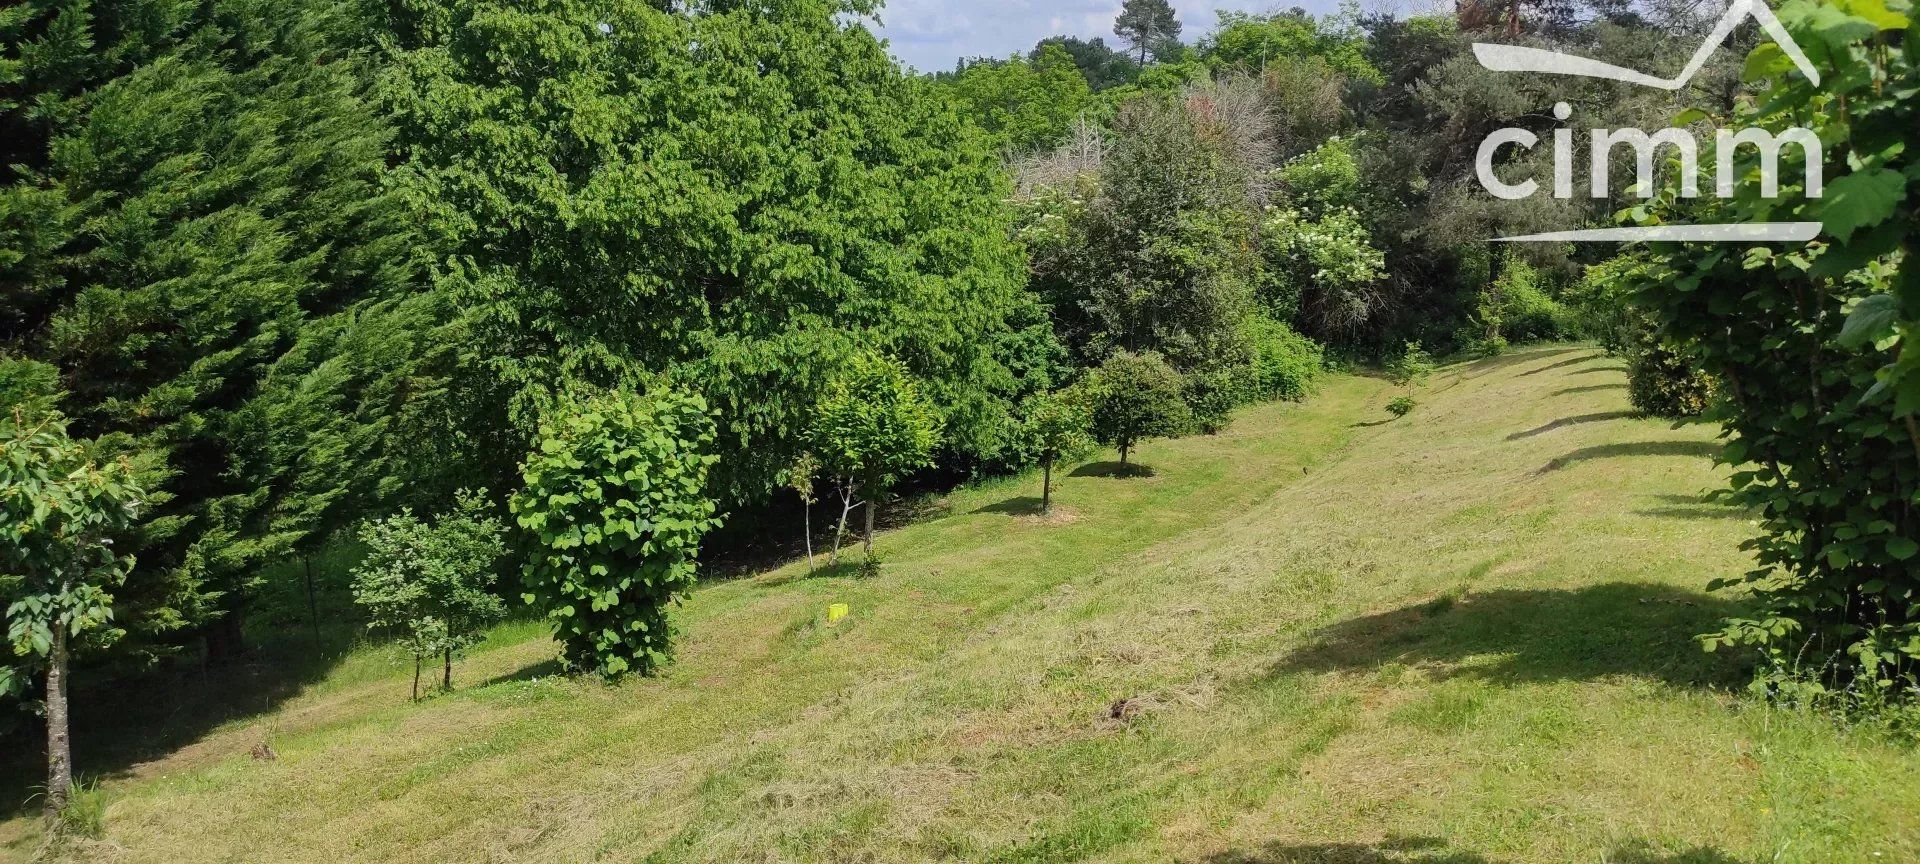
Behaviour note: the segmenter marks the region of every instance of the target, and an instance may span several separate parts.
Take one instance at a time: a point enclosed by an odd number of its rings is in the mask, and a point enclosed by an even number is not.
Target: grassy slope
[[[1123,479],[1084,469],[1064,479],[1057,500],[1071,510],[1046,523],[1027,514],[1036,478],[956,492],[945,515],[882,536],[887,571],[878,579],[806,578],[802,566],[702,588],[684,610],[682,656],[666,678],[607,688],[535,676],[552,650],[535,629],[518,624],[458,671],[473,686],[417,706],[406,704],[407,672],[376,651],[356,655],[268,715],[234,723],[109,783],[108,841],[88,854],[123,861],[865,861],[1554,862],[1900,861],[1920,856],[1920,759],[1909,749],[1727,694],[1741,674],[1688,643],[1730,607],[1698,590],[1709,578],[1742,570],[1746,519],[1697,500],[1718,483],[1704,430],[1628,418],[1616,364],[1587,349],[1544,349],[1449,369],[1426,386],[1414,415],[1382,424],[1393,389],[1376,380],[1341,376],[1309,404],[1250,409],[1222,436],[1149,444],[1140,454],[1156,476]],[[32,848],[29,819],[0,824],[0,858]],[[854,616],[829,629],[822,617],[829,602],[850,602]],[[255,762],[246,751],[269,736],[280,758]]]

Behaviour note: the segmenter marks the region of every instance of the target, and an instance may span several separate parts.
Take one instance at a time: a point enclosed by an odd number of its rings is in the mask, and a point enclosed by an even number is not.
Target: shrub
[[[1547,291],[1543,274],[1522,258],[1509,255],[1501,272],[1491,290],[1483,294],[1479,313],[1483,321],[1495,322],[1499,335],[1507,340],[1523,342],[1562,338],[1566,333],[1569,314]]]
[[[1215,368],[1195,371],[1185,376],[1182,383],[1182,395],[1189,412],[1193,429],[1204,434],[1213,435],[1224,429],[1230,420],[1232,410],[1244,401],[1243,375],[1236,375],[1233,369]]]
[[[518,524],[530,535],[533,548],[525,567],[526,601],[541,611],[554,626],[568,667],[615,678],[627,673],[652,674],[671,658],[669,610],[694,584],[697,574],[696,554],[702,536],[717,524],[714,502],[704,493],[716,431],[703,398],[665,389],[649,395],[617,393],[567,403],[561,412],[543,423],[536,448],[521,467],[526,487],[511,500]]]
[[[1102,444],[1117,448],[1122,465],[1127,464],[1129,452],[1139,443],[1152,438],[1175,436],[1186,432],[1192,425],[1191,413],[1185,401],[1181,376],[1156,354],[1119,352],[1093,371],[1082,383],[1083,395],[1089,405],[1094,438]]]
[[[1265,316],[1257,315],[1249,319],[1247,327],[1247,340],[1251,354],[1246,388],[1248,399],[1282,399],[1297,402],[1313,392],[1324,369],[1325,360],[1321,345],[1296,332],[1286,324]]]
[[[1413,397],[1406,395],[1401,395],[1390,401],[1386,406],[1387,410],[1396,417],[1403,417],[1409,413],[1416,407],[1417,403]]]
[[[1698,367],[1692,359],[1666,346],[1645,340],[1627,352],[1629,400],[1635,409],[1649,415],[1672,418],[1683,418],[1701,415],[1707,410],[1714,393],[1713,379]]]
[[[505,550],[502,523],[490,513],[484,491],[460,490],[454,509],[430,524],[408,511],[362,525],[358,538],[368,548],[365,558],[352,570],[354,601],[368,612],[369,627],[400,632],[404,649],[414,660],[413,698],[418,699],[422,658],[437,655],[443,657],[443,688],[450,689],[453,656],[484,640],[483,629],[504,617],[504,604],[492,593],[496,563]]]

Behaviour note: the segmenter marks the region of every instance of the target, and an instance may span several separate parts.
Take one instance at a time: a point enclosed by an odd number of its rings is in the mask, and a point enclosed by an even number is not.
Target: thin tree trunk
[[[811,528],[810,523],[811,501],[803,501],[803,525],[805,545],[809,570],[809,574],[815,572],[814,556],[811,540]]]
[[[867,558],[872,558],[872,550],[876,503],[877,496],[870,494],[865,511],[864,552]]]
[[[1128,457],[1129,447],[1123,444],[1117,449],[1119,450],[1120,464],[1125,467],[1128,463]]]
[[[61,813],[67,807],[72,781],[72,758],[69,731],[69,714],[67,676],[69,651],[65,626],[56,621],[53,627],[51,651],[46,676],[45,704],[47,725],[48,780],[44,800],[44,814],[49,826],[56,826]]]
[[[845,531],[848,514],[854,505],[852,501],[852,489],[850,483],[841,483],[842,510],[837,523],[829,564],[831,566],[837,565]]]
[[[443,683],[443,691],[452,691],[451,678],[451,671],[452,667],[451,658],[451,650],[449,649],[444,652]]]
[[[1050,515],[1050,510],[1051,477],[1052,459],[1043,460],[1043,480],[1042,515]]]
[[[422,667],[422,660],[421,655],[415,654],[415,666],[412,689],[412,701],[418,702],[419,697],[419,685]]]
[[[307,597],[309,601],[311,627],[313,639],[317,650],[320,644],[320,633],[317,609],[317,603],[311,556],[307,554],[304,558],[305,564],[305,577]]]

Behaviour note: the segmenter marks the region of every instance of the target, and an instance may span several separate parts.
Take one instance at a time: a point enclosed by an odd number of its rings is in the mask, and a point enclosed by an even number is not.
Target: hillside
[[[1222,435],[1151,443],[1138,452],[1152,476],[1124,476],[1103,462],[1063,472],[1052,519],[1037,518],[1037,476],[966,488],[877,544],[887,566],[878,579],[806,578],[805,563],[703,587],[681,611],[680,657],[665,677],[608,688],[550,677],[552,647],[532,625],[511,625],[457,670],[458,692],[408,705],[409,669],[376,648],[358,651],[267,712],[229,723],[155,760],[111,767],[105,840],[82,851],[91,860],[125,862],[817,861],[1570,862],[1898,861],[1920,859],[1920,760],[1909,747],[1739,695],[1745,672],[1689,641],[1733,608],[1736,599],[1702,593],[1707,580],[1743,570],[1747,517],[1700,499],[1719,484],[1710,429],[1631,417],[1618,363],[1586,347],[1545,347],[1445,369],[1422,388],[1413,414],[1391,422],[1383,406],[1399,389],[1372,377],[1336,376],[1310,402],[1248,408]],[[0,859],[28,858],[39,829],[24,811],[0,825]],[[827,605],[844,602],[852,615],[828,627]],[[278,758],[249,757],[264,742]]]

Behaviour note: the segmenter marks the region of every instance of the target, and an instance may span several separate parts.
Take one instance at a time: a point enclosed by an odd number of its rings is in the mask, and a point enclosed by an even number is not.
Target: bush
[[[1624,354],[1635,333],[1647,331],[1651,325],[1645,312],[1633,307],[1633,289],[1650,265],[1645,255],[1627,253],[1587,267],[1565,296],[1570,324],[1570,335],[1595,340],[1612,355]]]
[[[1672,418],[1694,417],[1703,414],[1709,405],[1714,393],[1712,378],[1687,357],[1663,345],[1644,341],[1627,351],[1629,399],[1635,409],[1649,415]]]
[[[1233,409],[1245,401],[1244,372],[1239,376],[1232,369],[1213,369],[1196,371],[1185,376],[1182,385],[1183,399],[1186,403],[1194,430],[1207,435],[1217,434],[1229,423]]]
[[[526,486],[511,502],[520,527],[529,533],[534,548],[525,568],[526,601],[540,610],[554,626],[568,667],[615,678],[629,672],[652,674],[671,658],[670,608],[693,586],[697,573],[696,553],[702,536],[717,524],[714,502],[704,494],[715,431],[702,398],[670,390],[648,395],[616,393],[567,404],[563,412],[543,423],[536,448],[521,468]]]
[[[1483,321],[1495,322],[1500,336],[1507,340],[1521,342],[1557,339],[1570,335],[1570,315],[1546,290],[1543,274],[1522,258],[1509,256],[1493,288],[1482,296],[1480,315]]]
[[[1416,407],[1417,403],[1413,397],[1406,395],[1401,395],[1390,401],[1386,406],[1387,410],[1396,417],[1403,417],[1409,413]]]
[[[1303,399],[1314,391],[1325,364],[1323,349],[1318,343],[1296,332],[1286,324],[1268,317],[1256,315],[1249,319],[1246,329],[1251,358],[1244,390],[1249,401],[1279,399],[1294,401]]]

